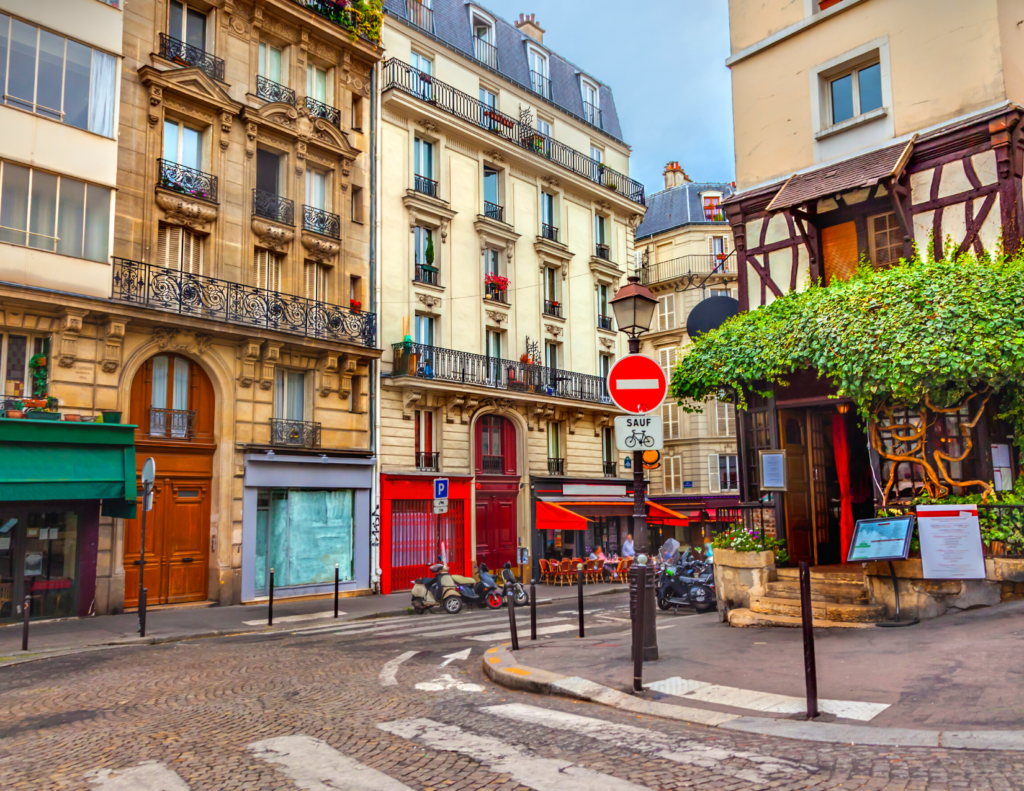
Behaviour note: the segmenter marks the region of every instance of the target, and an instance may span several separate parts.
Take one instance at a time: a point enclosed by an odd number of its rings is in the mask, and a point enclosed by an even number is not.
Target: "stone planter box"
[[[747,552],[715,548],[713,552],[713,564],[716,590],[718,601],[718,609],[723,621],[727,620],[728,609],[750,608],[751,596],[764,596],[767,591],[767,583],[776,580],[775,556],[773,551]]]
[[[995,558],[986,558],[986,579],[962,580],[924,579],[921,558],[911,558],[904,561],[893,561],[899,592],[902,618],[934,618],[951,611],[963,610],[981,606],[991,606],[1013,596],[1005,596],[1003,588],[1008,586],[1012,593],[1016,579],[1024,582],[1024,560]],[[869,591],[872,602],[885,606],[889,618],[895,617],[895,598],[888,562],[872,562],[865,564]]]

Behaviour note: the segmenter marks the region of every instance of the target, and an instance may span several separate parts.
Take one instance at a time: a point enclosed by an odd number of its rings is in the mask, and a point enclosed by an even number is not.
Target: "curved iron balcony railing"
[[[159,50],[160,56],[184,65],[198,67],[211,78],[221,81],[225,80],[225,61],[201,49],[185,43],[164,33],[160,33]]]
[[[548,458],[548,474],[562,476],[565,474],[565,458]]]
[[[177,192],[214,203],[218,203],[218,181],[217,177],[161,158],[158,162],[159,170],[159,187]]]
[[[317,100],[307,96],[305,102],[307,108],[314,117],[323,119],[339,128],[341,124],[341,115],[340,110]]]
[[[401,61],[393,58],[384,62],[383,91],[395,89],[426,102],[455,117],[500,136],[509,142],[572,171],[578,175],[610,189],[634,202],[645,205],[645,190],[642,184],[549,137],[542,135],[528,125],[491,107],[475,98],[420,71]]]
[[[339,216],[330,212],[303,204],[303,229],[309,231],[334,238],[340,240],[341,226],[341,220]]]
[[[321,423],[280,419],[271,419],[270,423],[271,429],[270,445],[305,448],[319,448],[321,444]]]
[[[728,254],[700,254],[684,256],[666,261],[654,263],[646,263],[638,269],[642,284],[647,285],[682,278],[709,277],[713,274],[735,274],[737,270],[736,256],[733,252]]]
[[[156,437],[189,441],[195,438],[196,410],[180,410],[150,407],[149,412],[149,437]]]
[[[289,199],[257,189],[253,189],[252,215],[258,217],[272,220],[290,226],[294,226],[294,202]]]
[[[296,98],[295,91],[287,87],[262,76],[257,76],[257,89],[256,94],[258,98],[268,102],[281,102],[290,104],[295,106],[296,102]]]
[[[359,311],[310,299],[121,258],[114,258],[112,299],[157,310],[273,330],[313,338],[352,343],[372,349],[376,343],[376,314],[365,311]]]
[[[401,342],[393,344],[394,365],[392,376],[431,379],[494,389],[534,394],[597,403],[610,403],[602,377],[516,361],[502,359],[428,345]]]

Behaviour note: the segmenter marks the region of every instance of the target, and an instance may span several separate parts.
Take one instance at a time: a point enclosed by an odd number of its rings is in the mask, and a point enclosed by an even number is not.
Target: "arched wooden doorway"
[[[483,562],[491,569],[499,569],[506,561],[516,565],[517,531],[517,501],[520,479],[517,454],[517,431],[512,421],[499,415],[489,414],[478,419],[475,430],[475,472],[477,485],[475,513],[476,545],[476,558],[478,563]]]
[[[130,420],[136,427],[136,459],[139,472],[147,456],[155,459],[157,473],[152,511],[147,515],[145,584],[149,604],[202,601],[208,597],[211,487],[213,469],[215,397],[211,380],[199,365],[183,356],[163,353],[147,360],[133,379],[130,403]],[[138,605],[141,519],[126,520],[124,555],[126,607]]]

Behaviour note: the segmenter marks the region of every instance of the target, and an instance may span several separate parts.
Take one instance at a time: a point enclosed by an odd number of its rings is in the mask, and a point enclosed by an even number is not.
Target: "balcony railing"
[[[504,456],[482,456],[482,472],[486,474],[503,474],[504,470]]]
[[[530,70],[531,86],[534,91],[549,100],[552,98],[551,89],[551,81],[547,76],[538,72]]]
[[[546,224],[542,224],[541,229],[541,236],[546,239],[556,242],[558,242],[559,228]]]
[[[162,188],[177,192],[214,203],[218,203],[218,177],[163,159],[158,160],[159,174],[158,186]]]
[[[489,218],[500,222],[504,222],[504,207],[500,205],[486,201],[485,202],[485,216]]]
[[[501,290],[496,284],[489,284],[485,283],[484,287],[485,291],[484,296],[489,299],[505,304],[508,304],[508,292],[507,288]]]
[[[353,15],[359,13],[351,9],[342,7],[343,4],[333,0],[293,0],[298,4],[304,6],[312,11],[349,31],[353,29],[352,25],[358,25],[359,19]]]
[[[277,446],[294,447],[312,449],[321,447],[321,423],[280,419],[270,419],[271,431],[270,444]]]
[[[152,407],[149,411],[149,436],[163,438],[184,440],[188,441],[195,438],[196,410],[178,410]]]
[[[613,478],[617,477],[617,463],[613,461],[611,462],[605,461],[603,464],[603,473],[604,477]]]
[[[584,109],[584,119],[589,123],[603,130],[603,115],[600,108],[588,102],[584,101],[583,105]]]
[[[183,65],[197,67],[213,79],[221,81],[225,80],[225,61],[201,49],[185,43],[164,33],[160,33],[159,52],[160,56]]]
[[[414,187],[416,192],[435,198],[438,198],[438,182],[429,178],[417,174],[414,177]]]
[[[439,472],[440,452],[416,452],[416,469],[420,471]]]
[[[289,199],[257,189],[253,189],[252,215],[258,217],[269,219],[290,226],[294,226],[294,202]]]
[[[294,106],[296,103],[296,98],[295,91],[287,87],[262,76],[257,76],[257,97],[268,102],[283,102]]]
[[[547,315],[562,318],[562,307],[560,301],[544,300],[544,314]]]
[[[373,312],[359,311],[314,300],[126,259],[114,258],[112,299],[157,310],[284,332],[312,338],[353,343],[373,349],[376,342],[376,316]]]
[[[639,272],[642,284],[649,285],[695,275],[728,274],[736,274],[737,268],[735,252],[727,254],[701,254],[684,256],[657,263],[649,263],[639,268]]]
[[[393,345],[394,363],[393,376],[421,378],[516,392],[528,393],[595,403],[610,403],[602,377],[516,361],[507,360],[433,346],[402,342]]]
[[[395,89],[432,104],[439,109],[475,126],[486,129],[514,144],[551,161],[585,178],[608,188],[636,203],[645,204],[644,188],[642,184],[597,162],[588,156],[544,135],[517,119],[504,114],[473,97],[423,73],[403,62],[392,58],[384,63],[383,90]]]
[[[494,70],[498,70],[498,53],[497,49],[494,45],[480,37],[474,37],[474,48],[475,58],[482,63]]]
[[[340,110],[329,105],[307,96],[305,102],[307,108],[313,117],[320,118],[337,127],[340,128],[341,124],[341,119]]]
[[[434,267],[427,269],[424,265],[416,264],[414,278],[416,282],[437,286],[439,283],[439,271]]]
[[[598,315],[597,320],[597,328],[605,330],[612,330],[612,317],[603,315]]]
[[[605,244],[597,244],[595,253],[596,257],[606,261],[610,261],[610,247]]]
[[[430,33],[434,32],[433,10],[420,0],[407,0],[406,4],[407,18],[414,25]]]
[[[339,216],[330,212],[303,204],[303,229],[309,231],[334,238],[340,240],[341,221]]]
[[[565,458],[548,458],[547,461],[549,475],[554,475],[563,476],[565,473]]]

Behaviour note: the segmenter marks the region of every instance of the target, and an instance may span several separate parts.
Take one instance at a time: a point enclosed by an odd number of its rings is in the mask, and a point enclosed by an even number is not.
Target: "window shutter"
[[[708,469],[709,493],[721,493],[721,488],[719,466],[719,454],[711,452],[708,456]]]
[[[190,231],[179,228],[181,244],[181,271],[194,275],[202,275],[203,252],[202,237]]]
[[[662,406],[662,415],[664,423],[664,434],[666,439],[679,439],[679,432],[678,409],[674,404],[667,404]]]
[[[659,299],[658,317],[659,321],[659,331],[671,329],[675,327],[675,294],[671,293]]]
[[[267,266],[266,259],[269,254],[268,251],[257,248],[254,251],[253,265],[251,277],[252,283],[257,289],[265,288],[264,275]]]
[[[268,274],[267,278],[268,284],[268,290],[278,292],[281,290],[281,256],[272,252],[268,254]]]
[[[307,299],[317,301],[317,271],[318,267],[316,263],[307,261],[304,265],[304,284],[305,290],[304,294]]]
[[[158,236],[158,264],[163,267],[176,270],[182,270],[182,237],[183,229],[178,226],[161,225]]]

